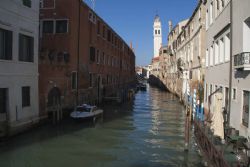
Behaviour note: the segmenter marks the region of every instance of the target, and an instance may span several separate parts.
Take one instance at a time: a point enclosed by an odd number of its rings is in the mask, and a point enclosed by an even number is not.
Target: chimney
[[[171,20],[168,22],[169,26],[169,34],[171,32],[173,27],[172,26],[172,21]]]

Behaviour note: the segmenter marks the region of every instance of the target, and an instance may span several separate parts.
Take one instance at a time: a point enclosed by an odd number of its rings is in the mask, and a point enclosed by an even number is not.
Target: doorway
[[[0,136],[2,136],[6,135],[7,131],[7,127],[8,115],[8,89],[6,88],[0,88]]]

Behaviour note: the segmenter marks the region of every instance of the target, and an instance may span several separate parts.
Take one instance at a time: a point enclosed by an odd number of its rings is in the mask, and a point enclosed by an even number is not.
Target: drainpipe
[[[227,118],[228,120],[227,124],[229,128],[230,125],[230,117],[231,107],[232,91],[232,80],[233,64],[232,60],[233,62],[233,0],[231,0],[230,3],[230,61],[229,78],[229,106]]]
[[[79,52],[80,48],[80,13],[81,15],[80,11],[81,7],[81,1],[83,0],[79,0],[79,4],[78,15],[78,28],[77,33],[78,31],[77,35],[78,37],[77,52],[77,80],[76,85],[77,83],[76,90],[77,88],[76,93],[76,105],[78,105],[79,89],[79,64],[80,50]]]

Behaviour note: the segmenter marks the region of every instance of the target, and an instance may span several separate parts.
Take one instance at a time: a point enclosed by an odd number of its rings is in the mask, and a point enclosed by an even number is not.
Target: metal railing
[[[211,138],[212,133],[208,134],[209,129],[205,127],[201,127],[203,126],[197,121],[194,121],[194,132],[197,143],[199,146],[202,152],[205,157],[209,162],[209,164],[215,167],[229,167],[228,163],[226,162],[224,158],[223,153],[221,150],[218,150],[211,140],[210,138]]]
[[[234,56],[234,67],[237,68],[243,68],[247,67],[250,68],[250,52],[243,52]]]

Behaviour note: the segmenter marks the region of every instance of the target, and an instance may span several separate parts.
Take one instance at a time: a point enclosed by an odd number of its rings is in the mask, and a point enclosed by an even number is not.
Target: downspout
[[[76,105],[78,105],[79,91],[79,65],[80,51],[79,52],[80,48],[80,16],[81,12],[80,14],[81,4],[81,0],[79,0],[79,4],[78,15],[78,28],[77,33],[78,31],[77,35],[78,37],[77,52],[77,80],[76,85],[77,83],[76,90],[77,88],[76,93]]]
[[[229,107],[227,117],[228,120],[227,125],[229,128],[230,124],[230,119],[231,107],[232,91],[232,75],[233,69],[232,71],[233,63],[233,36],[233,0],[231,0],[230,3],[230,61],[229,78]]]

